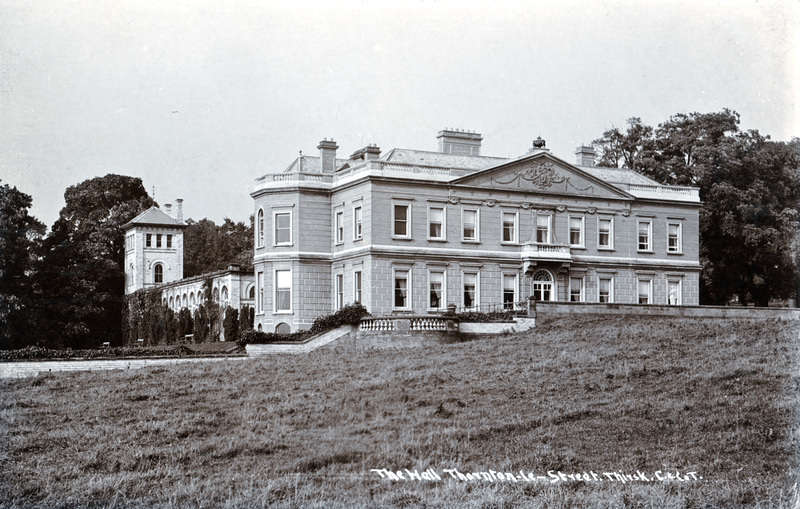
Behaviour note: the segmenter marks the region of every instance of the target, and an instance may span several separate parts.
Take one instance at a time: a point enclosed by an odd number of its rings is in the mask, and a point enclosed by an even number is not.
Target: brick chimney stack
[[[579,166],[589,167],[594,166],[595,162],[595,151],[593,146],[582,145],[582,146],[577,147],[575,154],[576,154],[576,164]]]
[[[334,173],[336,168],[336,150],[339,148],[335,141],[324,139],[319,143],[318,147],[320,155],[320,169],[322,173]]]
[[[176,214],[175,219],[179,222],[183,223],[183,214],[182,205],[183,199],[176,199]]]
[[[463,155],[479,156],[481,147],[482,137],[479,133],[455,129],[444,129],[438,133],[437,138],[439,141],[439,152],[443,153]]]
[[[172,205],[168,203],[163,205],[165,210],[164,210],[166,214],[172,217],[172,213],[171,209]]]

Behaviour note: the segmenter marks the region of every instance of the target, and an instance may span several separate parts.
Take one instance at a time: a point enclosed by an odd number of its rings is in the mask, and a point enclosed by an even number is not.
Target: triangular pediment
[[[506,162],[456,179],[453,184],[466,185],[489,189],[555,194],[575,195],[595,198],[634,199],[629,193],[582,170],[546,152],[540,152],[522,158]]]

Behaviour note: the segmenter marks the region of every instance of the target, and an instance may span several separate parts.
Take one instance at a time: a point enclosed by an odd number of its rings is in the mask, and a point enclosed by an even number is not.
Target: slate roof
[[[407,149],[402,149],[394,148],[380,159],[384,161],[409,164],[416,164],[449,168],[454,168],[476,170],[480,170],[507,161],[507,158],[482,156],[474,156],[453,154]]]
[[[183,227],[187,226],[184,222],[180,222],[154,206],[152,206],[127,223],[123,225],[123,229],[136,225],[145,225],[166,226]]]
[[[598,178],[610,183],[617,183],[643,185],[661,185],[655,181],[630,169],[620,168],[614,168],[594,166],[578,166],[578,168]]]
[[[304,155],[297,158],[284,170],[284,173],[305,172],[316,173],[320,173],[320,158],[317,156],[306,156]],[[336,162],[335,167],[338,168],[349,160],[336,158]]]

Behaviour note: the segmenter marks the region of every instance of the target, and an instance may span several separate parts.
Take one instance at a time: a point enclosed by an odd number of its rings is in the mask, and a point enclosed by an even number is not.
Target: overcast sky
[[[441,1],[339,2],[4,0],[0,2],[0,179],[33,196],[32,213],[50,227],[58,215],[66,187],[111,172],[139,177],[161,205],[184,197],[184,217],[246,220],[252,212],[251,192],[256,176],[283,170],[300,152],[315,156],[321,139],[334,138],[341,158],[372,142],[385,152],[394,147],[437,150],[436,132],[446,127],[473,130],[484,135],[482,154],[513,157],[523,154],[540,135],[554,154],[572,163],[575,148],[635,115],[654,126],[679,112],[711,112],[727,107],[740,112],[743,129],[756,129],[781,141],[800,135],[800,1],[659,1],[487,2]]]

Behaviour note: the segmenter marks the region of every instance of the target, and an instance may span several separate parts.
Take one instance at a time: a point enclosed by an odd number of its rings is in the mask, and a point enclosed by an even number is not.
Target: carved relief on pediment
[[[541,189],[545,189],[550,188],[553,184],[565,182],[567,178],[555,169],[555,165],[550,162],[540,162],[534,163],[529,167],[515,173],[513,177],[502,179],[496,179],[492,176],[492,182],[498,184],[507,185],[516,182],[519,188],[522,179]]]

